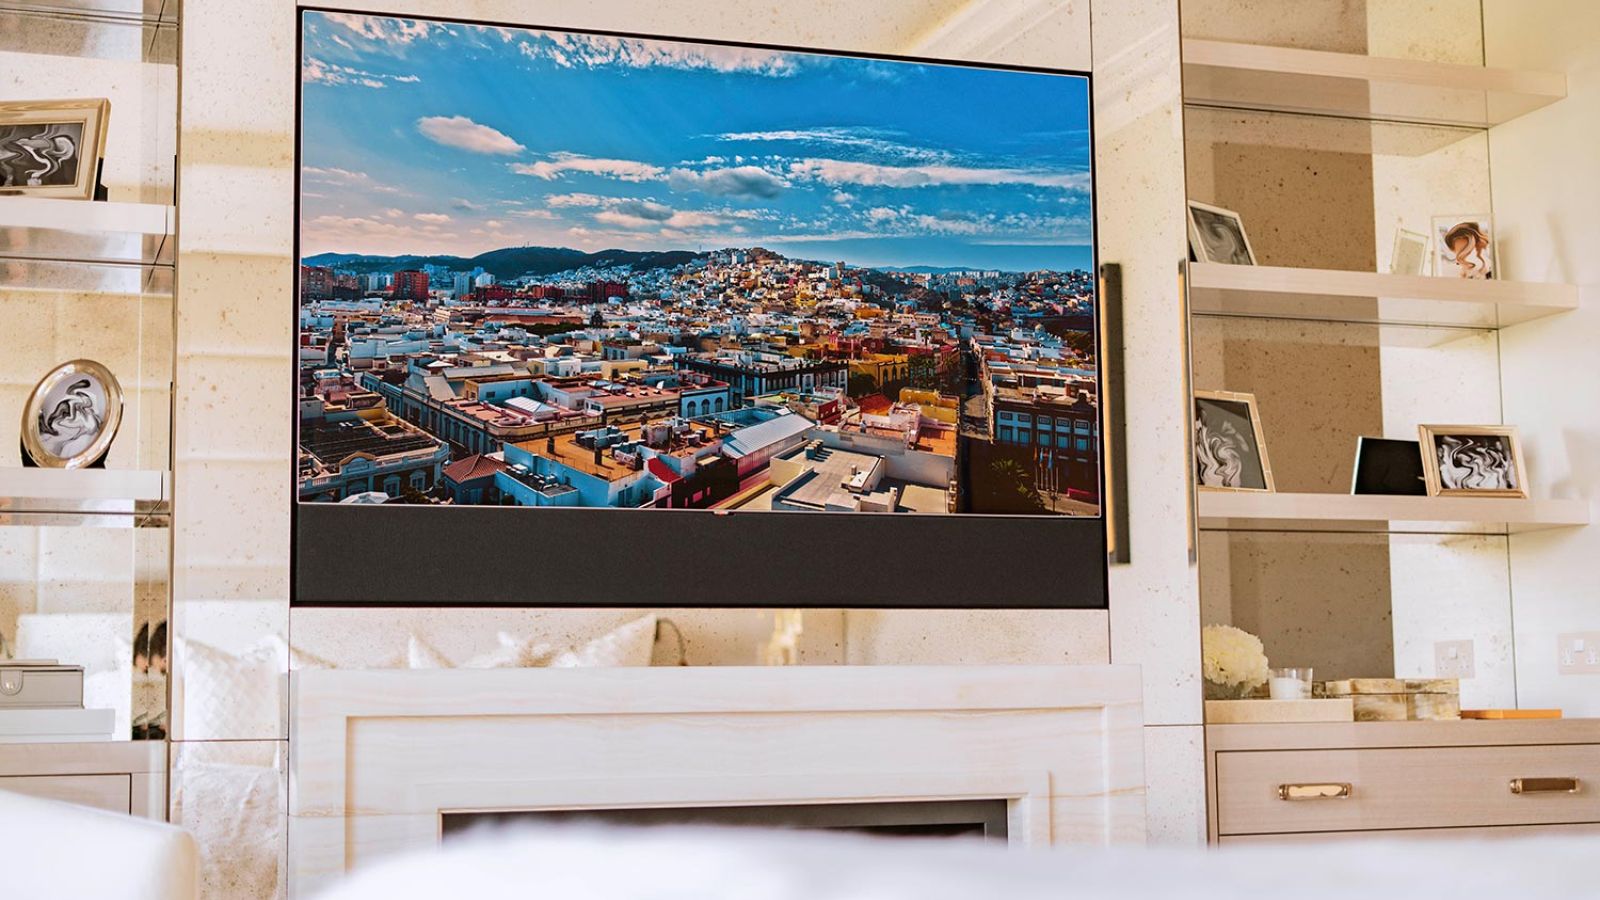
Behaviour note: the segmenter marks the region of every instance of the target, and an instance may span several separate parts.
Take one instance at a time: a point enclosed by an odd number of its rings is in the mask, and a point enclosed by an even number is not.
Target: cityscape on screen
[[[1099,515],[1101,480],[1088,79],[1079,75],[311,11],[302,14],[298,312],[298,499],[311,502],[951,514]]]

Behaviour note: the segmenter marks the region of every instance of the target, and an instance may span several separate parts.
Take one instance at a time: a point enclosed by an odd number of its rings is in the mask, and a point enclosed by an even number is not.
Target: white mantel
[[[290,896],[307,897],[348,871],[385,854],[437,846],[444,812],[995,799],[1008,800],[1008,839],[1019,845],[1143,842],[1145,831],[1140,669],[1132,666],[875,667],[698,668],[298,671],[292,675],[289,882]]]

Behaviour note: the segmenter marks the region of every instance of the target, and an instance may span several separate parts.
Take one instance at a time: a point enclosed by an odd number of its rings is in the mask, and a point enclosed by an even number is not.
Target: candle
[[[1302,700],[1310,698],[1311,690],[1312,670],[1306,667],[1271,669],[1269,681],[1269,695],[1272,700]]]

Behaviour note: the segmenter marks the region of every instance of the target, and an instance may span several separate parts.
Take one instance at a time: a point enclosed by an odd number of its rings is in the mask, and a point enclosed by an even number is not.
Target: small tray
[[[1354,710],[1352,700],[1348,698],[1330,699],[1280,700],[1261,699],[1257,700],[1205,700],[1205,720],[1207,724],[1292,723],[1317,722],[1354,722]]]

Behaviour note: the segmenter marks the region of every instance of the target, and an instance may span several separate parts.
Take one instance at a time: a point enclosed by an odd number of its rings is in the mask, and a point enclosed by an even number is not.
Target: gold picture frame
[[[45,375],[30,393],[22,414],[21,437],[24,451],[37,466],[48,468],[82,468],[91,466],[105,456],[117,433],[123,408],[123,396],[116,378],[105,366],[92,360],[78,359],[61,364]]]
[[[88,99],[0,102],[0,196],[25,196],[45,198],[94,200],[109,120],[110,102],[103,98]],[[73,166],[70,181],[65,178],[64,167]]]
[[[1428,496],[1475,496],[1528,498],[1527,481],[1519,432],[1515,426],[1490,425],[1419,425],[1419,438],[1422,448],[1424,474]],[[1467,459],[1472,466],[1453,466],[1448,471],[1443,467],[1439,445],[1442,440],[1454,440],[1458,442],[1452,453]],[[1498,481],[1507,486],[1461,487],[1462,478],[1480,482]],[[1498,441],[1469,440],[1498,437]],[[1510,458],[1502,460],[1497,458],[1498,453]]]
[[[1194,474],[1197,489],[1203,491],[1258,492],[1275,493],[1275,484],[1255,394],[1219,391],[1195,391],[1193,397],[1193,423],[1192,448],[1195,460]],[[1251,455],[1259,461],[1258,472],[1252,472],[1242,467],[1236,479],[1226,474],[1227,464],[1212,467],[1217,474],[1208,473],[1209,461],[1218,458],[1217,443],[1227,443],[1226,431],[1231,431],[1234,438],[1247,436],[1251,443],[1243,447],[1245,454],[1239,454],[1240,445],[1235,442],[1231,448],[1233,456],[1242,456],[1241,466],[1249,464]],[[1248,419],[1250,427],[1247,432],[1242,432],[1235,420],[1242,417]],[[1214,415],[1208,416],[1204,404],[1210,404]],[[1220,417],[1221,425],[1214,424],[1212,420]],[[1238,483],[1227,484],[1231,480]]]

